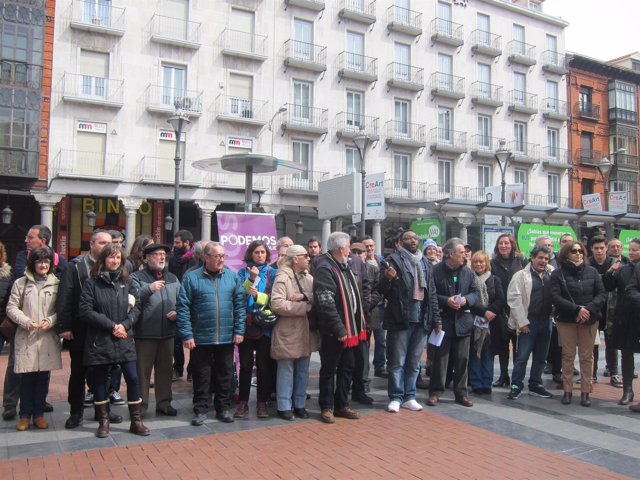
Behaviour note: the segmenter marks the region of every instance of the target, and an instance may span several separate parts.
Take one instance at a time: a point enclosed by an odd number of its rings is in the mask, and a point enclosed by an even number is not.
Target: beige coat
[[[14,373],[22,373],[62,369],[61,352],[61,342],[55,330],[51,328],[47,330],[35,330],[29,333],[28,326],[30,321],[40,322],[45,319],[52,328],[56,323],[55,302],[58,289],[59,281],[54,274],[49,274],[43,286],[39,292],[31,272],[26,272],[25,276],[20,278],[14,283],[7,306],[7,316],[19,326],[14,339],[15,349],[15,356]]]
[[[318,350],[318,340],[316,332],[310,332],[307,316],[307,301],[303,300],[295,301],[290,300],[300,297],[300,290],[294,276],[292,269],[288,267],[279,267],[271,292],[271,307],[279,315],[279,319],[273,328],[271,343],[271,357],[276,360],[296,359],[308,356],[314,351]],[[297,275],[304,293],[308,299],[313,299],[313,277],[305,271]]]

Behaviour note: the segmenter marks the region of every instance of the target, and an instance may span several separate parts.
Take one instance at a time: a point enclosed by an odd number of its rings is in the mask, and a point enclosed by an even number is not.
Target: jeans
[[[20,418],[35,418],[44,416],[45,402],[49,387],[50,375],[50,371],[42,371],[38,372],[32,372],[17,374],[21,377],[20,388]]]
[[[310,356],[294,359],[285,359],[277,361],[277,379],[276,383],[277,401],[277,409],[280,411],[287,411],[292,409],[292,398],[294,408],[305,408],[306,402],[306,390],[308,385]]]
[[[119,364],[127,386],[127,398],[128,402],[136,402],[141,399],[139,385],[137,370],[136,361],[124,362]],[[113,365],[92,365],[94,380],[93,392],[94,396],[94,402],[99,402],[107,400],[108,375]]]
[[[345,348],[343,342],[338,341],[334,336],[328,335],[322,335],[320,351],[321,365],[319,375],[319,404],[321,409],[341,409],[349,406],[348,398],[348,394],[351,383],[354,364],[354,355],[357,348]]]
[[[407,330],[387,331],[387,349],[389,366],[388,387],[388,394],[390,399],[402,402],[414,399],[416,394],[416,380],[419,372],[421,355],[425,347],[427,333],[421,323],[409,323]]]
[[[192,365],[193,393],[194,414],[205,414],[209,411],[211,404],[211,393],[215,392],[214,406],[217,413],[230,409],[231,403],[231,393],[233,374],[233,364],[234,344],[224,344],[220,345],[197,345],[190,353],[190,365]]]
[[[473,389],[484,388],[492,388],[493,377],[494,357],[492,350],[490,338],[486,338],[482,348],[480,358],[477,356],[476,352],[471,351],[468,365],[469,377],[469,381]]]
[[[254,363],[254,351],[255,353],[255,358],[257,381],[257,402],[268,402],[272,390],[271,386],[270,363],[271,363],[270,352],[271,338],[265,335],[258,339],[251,339],[245,338],[243,342],[238,346],[240,363],[239,382],[239,399],[242,401],[248,401],[250,396],[251,380]]]
[[[551,335],[551,320],[531,320],[529,326],[529,334],[521,333],[517,336],[517,344],[513,371],[512,376],[512,384],[517,386],[523,389],[523,382],[526,372],[526,368],[529,357],[532,356],[532,363],[529,378],[529,388],[542,385],[542,375],[546,361]]]

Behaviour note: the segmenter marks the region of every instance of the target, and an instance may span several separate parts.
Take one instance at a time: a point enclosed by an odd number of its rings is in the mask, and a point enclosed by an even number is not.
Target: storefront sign
[[[89,122],[81,121],[77,121],[77,131],[95,133],[102,134],[106,134],[107,130],[107,124],[103,123]]]
[[[248,137],[228,136],[227,139],[227,148],[234,148],[252,150],[253,146],[253,139]]]
[[[171,141],[175,142],[176,137],[175,132],[176,131],[170,130],[162,130],[162,128],[159,132],[159,136],[158,139],[161,140],[167,141]],[[181,142],[185,142],[186,140],[186,134],[185,132],[181,132]]]
[[[162,243],[163,239],[164,221],[164,204],[161,202],[154,202],[153,210],[152,236],[155,243]]]
[[[518,230],[517,242],[520,249],[528,259],[529,255],[535,244],[535,240],[539,237],[543,235],[549,236],[552,240],[554,252],[558,252],[560,247],[560,239],[563,234],[568,233],[572,235],[574,239],[578,238],[572,227],[560,225],[561,226],[538,224],[521,224]]]
[[[442,230],[442,225],[439,219],[435,218],[429,219],[419,219],[412,222],[409,228],[418,235],[419,241],[419,248],[424,249],[424,242],[428,239],[433,239],[438,245],[442,245],[443,241]]]

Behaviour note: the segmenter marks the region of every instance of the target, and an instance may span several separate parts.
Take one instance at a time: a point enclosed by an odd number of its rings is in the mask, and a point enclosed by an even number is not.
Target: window
[[[107,79],[109,75],[109,54],[105,53],[86,50],[81,50],[80,55],[80,70],[82,81],[82,95],[87,97],[102,98],[106,98]]]
[[[185,67],[166,65],[162,65],[162,104],[169,107],[174,108],[177,103],[183,102],[185,96],[186,82],[186,71]]]
[[[523,122],[514,122],[514,153],[517,153],[521,155],[527,155],[527,124]]]
[[[408,101],[397,99],[394,102],[394,111],[395,115],[394,130],[394,135],[408,137],[410,136],[409,120],[410,118],[410,113],[409,109],[410,105]]]
[[[292,161],[302,165],[306,170],[298,174],[294,174],[294,178],[305,180],[309,180],[309,174],[312,168],[311,153],[312,149],[312,145],[310,142],[294,140],[293,143]]]
[[[364,112],[363,92],[347,91],[347,116],[346,120],[348,128],[357,131],[365,128],[365,124],[363,116]]]
[[[514,104],[523,106],[526,105],[526,75],[518,72],[514,72],[514,78],[513,76],[514,83],[514,87],[513,98]]]
[[[491,85],[491,66],[487,64],[482,63],[478,63],[477,66],[478,88],[477,91],[478,96],[484,98],[492,98]]]
[[[364,35],[360,33],[352,32],[347,31],[347,68],[358,71],[364,71],[365,67],[364,50]]]
[[[552,81],[547,81],[546,83],[547,101],[546,109],[549,111],[560,113],[559,103],[558,99],[559,95],[559,91],[558,82]]]
[[[395,153],[394,156],[394,188],[398,189],[409,190],[410,174],[410,155],[401,153]]]
[[[547,62],[552,65],[558,65],[559,63],[558,53],[557,36],[547,34],[546,36],[547,58]]]
[[[560,175],[551,173],[548,176],[548,204],[558,204],[560,200]]]
[[[453,91],[453,80],[452,76],[453,70],[453,60],[451,56],[439,53],[438,56],[438,83],[437,87],[444,90],[449,91]]]
[[[490,24],[490,17],[485,14],[477,13],[477,37],[476,39],[479,44],[489,46],[491,45],[491,38],[490,31],[491,33]]]
[[[452,160],[440,159],[438,161],[438,189],[440,193],[451,193],[452,189],[453,174],[452,169]]]
[[[619,192],[628,192],[628,205],[632,205],[634,208],[632,211],[637,209],[638,205],[638,186],[637,182],[633,181],[622,180],[618,179],[618,180],[612,182],[611,189],[612,187],[612,191]]]
[[[40,112],[33,110],[0,107],[0,147],[12,149],[25,149],[33,151],[37,151],[39,138],[30,133],[34,131],[38,131],[39,125]]]
[[[438,143],[442,143],[453,144],[453,118],[452,120],[453,113],[452,109],[444,107],[438,107]]]
[[[357,149],[350,147],[346,147],[346,174],[349,174],[353,172],[361,172],[361,158]]]
[[[588,87],[581,86],[579,90],[579,109],[580,113],[588,114],[591,115],[593,110],[592,99],[592,89]]]
[[[313,61],[313,24],[312,22],[296,18],[294,21],[294,54],[295,58],[307,61]]]
[[[581,159],[586,160],[591,160],[593,157],[593,134],[588,132],[581,132],[580,137],[580,155]]]
[[[410,23],[409,0],[394,0],[394,21],[404,25],[409,25]]]
[[[620,121],[635,124],[637,124],[636,101],[635,86],[621,81],[616,80],[609,82],[608,88],[609,108],[609,117],[610,121]]]
[[[407,81],[411,81],[410,66],[410,46],[399,42],[394,42],[395,73],[395,78],[399,80]]]
[[[101,174],[104,170],[104,164],[106,148],[106,134],[93,132],[79,131],[76,137],[76,153],[75,172],[82,174],[89,175]]]
[[[83,21],[86,23],[90,23],[95,25],[108,26],[112,25],[110,16],[111,12],[111,0],[85,0],[81,3],[83,10]]]
[[[364,13],[364,4],[365,0],[347,0],[346,4],[350,10],[355,11],[362,13]]]
[[[525,40],[525,27],[517,24],[513,24],[513,52],[511,53],[522,55],[526,55]]]
[[[312,120],[312,83],[295,80],[293,83],[294,90],[293,107],[293,117],[295,121],[310,123]]]
[[[2,38],[0,45],[0,58],[28,64],[42,65],[43,31],[43,26],[32,26],[5,21],[1,24]]]
[[[554,128],[547,128],[547,157],[556,161],[560,161],[560,157],[558,145],[559,145],[559,130]]]
[[[612,152],[612,156],[616,156],[614,154],[624,148],[624,151],[617,154],[619,158],[611,158],[618,164],[624,164],[629,161],[628,156],[637,157],[638,155],[638,145],[637,141],[636,130],[628,127],[617,126],[616,128],[610,129],[609,146],[609,152]]]
[[[187,21],[188,23],[189,0],[163,0],[160,4],[160,11],[161,15],[171,18],[170,23],[166,22],[166,33],[175,38],[188,40],[189,35]],[[248,14],[252,15],[252,12],[237,10],[241,14],[248,17]],[[232,9],[232,17],[234,14],[236,9]],[[242,31],[246,31],[248,30],[236,29]]]
[[[244,118],[254,118],[254,113],[252,107],[253,78],[251,76],[232,73],[229,74],[228,89],[229,113]]]
[[[491,136],[492,130],[492,117],[485,115],[478,115],[478,148],[482,150],[488,151],[492,149],[492,140]]]
[[[229,30],[231,30],[233,34],[231,38],[234,43],[234,48],[236,48],[240,51],[249,52],[255,51],[255,40],[254,36],[255,30],[255,13],[251,11],[237,8],[232,8],[229,20]]]
[[[452,19],[452,8],[451,4],[445,2],[439,1],[437,7],[437,19],[436,23],[437,31],[440,34],[448,36],[453,36]]]
[[[514,169],[514,183],[523,185],[523,192],[525,196],[525,198],[528,192],[528,171],[524,169]]]
[[[491,186],[493,182],[493,176],[492,165],[480,164],[478,166],[478,187],[482,192],[485,187]]]
[[[581,184],[582,195],[589,195],[594,193],[594,180],[590,179],[582,179]]]

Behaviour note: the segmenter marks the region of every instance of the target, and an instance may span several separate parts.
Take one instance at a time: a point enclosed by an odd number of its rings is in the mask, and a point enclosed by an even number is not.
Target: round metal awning
[[[280,159],[269,155],[264,155],[252,153],[238,154],[226,155],[216,158],[204,159],[193,162],[192,166],[203,171],[223,173],[236,173],[245,175],[245,201],[244,212],[251,212],[252,208],[252,197],[253,175],[286,175],[306,171],[306,167],[298,163]]]

